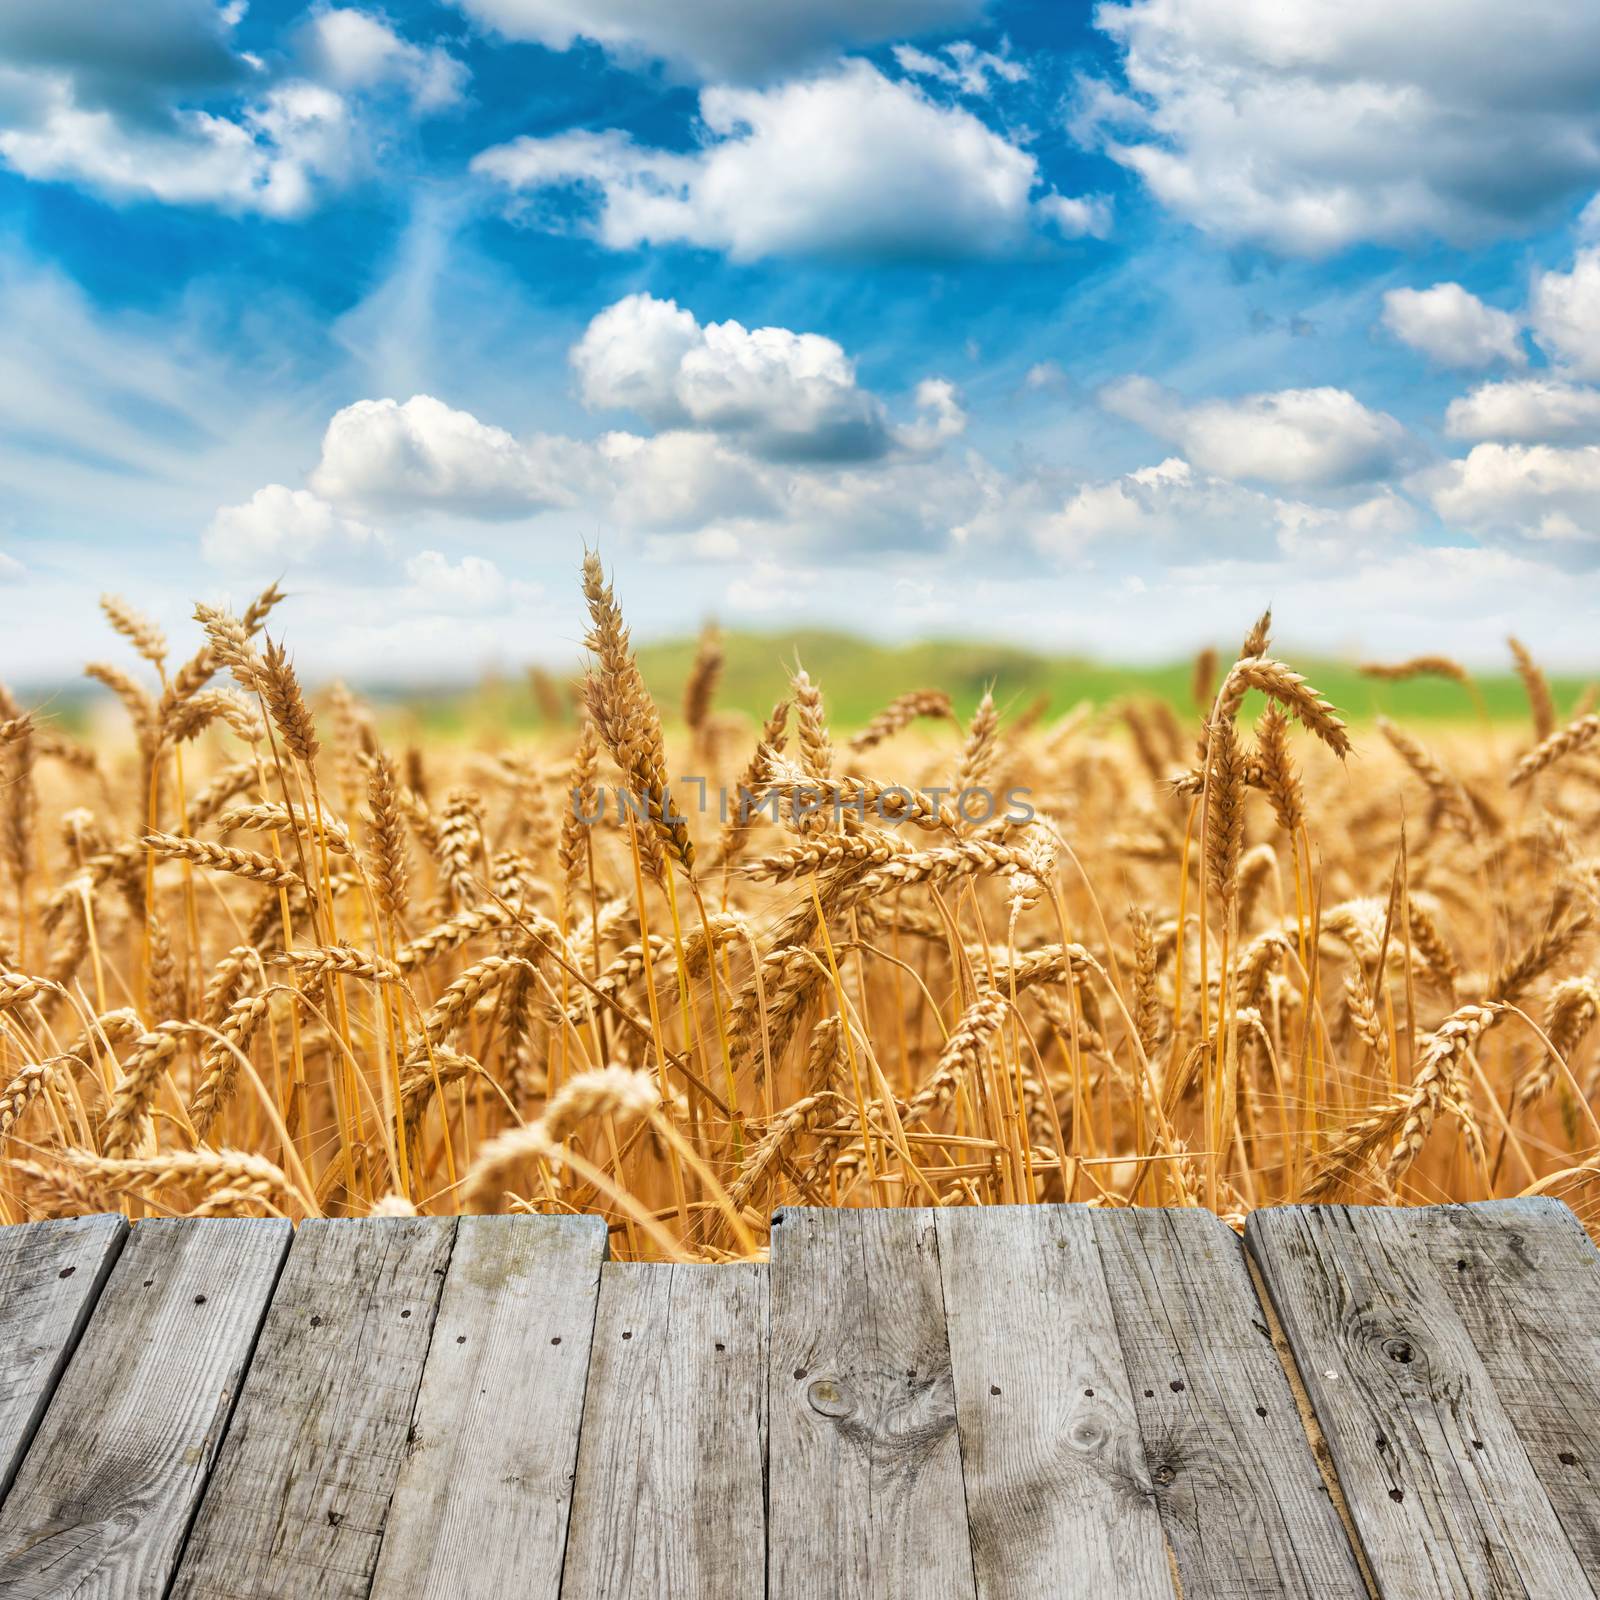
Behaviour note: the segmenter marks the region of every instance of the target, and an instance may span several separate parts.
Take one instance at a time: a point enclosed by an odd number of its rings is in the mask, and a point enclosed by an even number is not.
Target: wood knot
[[[1382,1347],[1386,1355],[1393,1361],[1400,1364],[1409,1364],[1413,1361],[1415,1354],[1411,1340],[1397,1336],[1385,1340]]]
[[[1073,1421],[1068,1432],[1069,1441],[1076,1449],[1086,1452],[1098,1452],[1104,1445],[1107,1438],[1107,1429],[1103,1420],[1095,1416],[1080,1416]]]
[[[824,1416],[835,1419],[841,1419],[850,1415],[855,1408],[853,1398],[846,1387],[829,1379],[815,1379],[807,1388],[807,1400],[812,1409]]]

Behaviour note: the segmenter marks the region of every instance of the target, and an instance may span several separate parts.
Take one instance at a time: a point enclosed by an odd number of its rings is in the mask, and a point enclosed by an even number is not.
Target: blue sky
[[[0,598],[7,614],[5,675],[65,672],[103,647],[94,596],[115,589],[180,630],[193,599],[242,598],[276,577],[296,596],[284,626],[308,671],[398,678],[569,656],[581,632],[573,572],[585,541],[600,545],[640,633],[687,632],[705,616],[776,629],[826,620],[888,636],[986,634],[1122,657],[1168,656],[1237,632],[1270,601],[1284,638],[1306,648],[1497,657],[1514,629],[1554,663],[1600,665],[1590,622],[1600,579],[1600,10],[1576,0],[1342,0],[1127,0],[1094,8],[1016,0],[476,0],[367,6],[198,0],[14,0],[0,11]]]

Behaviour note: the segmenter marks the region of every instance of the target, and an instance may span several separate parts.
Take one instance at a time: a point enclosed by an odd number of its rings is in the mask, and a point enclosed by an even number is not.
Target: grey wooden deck
[[[609,1264],[599,1221],[529,1217],[311,1222],[85,1220],[0,1229],[0,1598],[516,1600],[978,1600],[1331,1597],[1583,1599],[1600,1591],[1600,1257],[1569,1211],[1548,1200],[1407,1211],[1298,1207],[1257,1213],[1243,1243],[1207,1213],[1062,1207],[781,1213],[770,1268]]]

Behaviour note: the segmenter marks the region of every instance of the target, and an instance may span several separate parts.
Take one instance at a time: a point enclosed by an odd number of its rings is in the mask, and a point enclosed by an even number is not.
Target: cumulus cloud
[[[880,401],[857,385],[854,365],[835,340],[777,327],[747,329],[736,321],[699,325],[692,313],[646,294],[632,294],[598,314],[569,354],[583,402],[593,409],[630,409],[655,426],[702,428],[739,437],[756,455],[779,460],[870,460],[885,454],[890,445],[890,431]]]
[[[439,46],[422,47],[401,37],[382,16],[347,7],[337,7],[316,11],[305,26],[304,46],[311,71],[320,80],[342,90],[400,88],[419,112],[434,112],[454,105],[462,99],[468,76],[466,66]]]
[[[1423,291],[1406,288],[1388,291],[1383,298],[1382,324],[1396,337],[1442,366],[1460,369],[1480,369],[1504,362],[1518,367],[1526,363],[1518,319],[1509,313],[1489,306],[1456,282],[1443,282]]]
[[[860,394],[837,346],[819,363],[792,350],[789,332],[764,351],[756,333],[734,326],[730,355],[708,336],[714,329],[671,303],[637,295],[606,309],[572,351],[577,386],[589,404],[630,409],[654,425],[653,434],[616,429],[588,441],[513,433],[429,396],[358,402],[333,417],[301,508],[358,520],[380,508],[397,526],[420,515],[447,530],[451,519],[551,517],[552,537],[599,525],[634,543],[648,560],[747,561],[757,553],[783,571],[817,562],[981,551],[985,570],[1008,570],[1041,554],[1073,569],[1134,572],[1153,564],[1350,558],[1415,528],[1415,508],[1385,487],[1361,497],[1339,487],[1360,479],[1360,438],[1320,438],[1322,412],[1296,410],[1294,393],[1235,402],[1246,423],[1184,407],[1151,384],[1161,424],[1185,435],[1199,458],[1222,454],[1208,435],[1269,434],[1242,448],[1255,477],[1334,487],[1330,495],[1280,496],[1178,455],[1119,477],[1084,482],[1047,466],[995,467],[974,449],[951,450],[968,420],[953,384],[933,377],[916,386],[912,420],[896,423],[872,413],[888,440],[871,459],[759,450],[776,434],[786,441],[837,409],[835,389]],[[435,582],[444,603],[466,607],[493,593],[493,575],[424,550],[406,568],[411,592]],[[714,353],[713,381],[686,378],[692,356]],[[818,369],[829,377],[820,401],[806,386]],[[289,490],[263,491],[273,513]],[[771,585],[755,581],[746,605]]]
[[[428,395],[416,395],[402,404],[392,399],[361,400],[337,412],[327,427],[310,487],[328,500],[366,506],[403,509],[438,507],[489,518],[516,516],[571,501],[572,449],[569,441],[540,437],[526,442]]]
[[[1189,461],[1218,477],[1251,479],[1286,487],[1335,487],[1379,479],[1393,472],[1409,448],[1405,431],[1392,416],[1368,409],[1345,390],[1329,387],[1259,393],[1232,400],[1217,399],[1188,404],[1147,377],[1133,376],[1116,381],[1100,392],[1102,407],[1139,425],[1158,438],[1177,444]]]
[[[464,72],[445,52],[410,45],[378,18],[351,9],[319,11],[307,26],[308,70],[297,76],[270,76],[258,58],[233,49],[231,31],[243,6],[218,7],[209,0],[153,0],[151,7],[105,7],[92,0],[65,0],[60,6],[9,8],[0,21],[0,160],[27,179],[78,183],[115,200],[148,200],[284,218],[303,216],[314,205],[320,188],[346,183],[367,165],[363,96],[400,85],[418,113],[440,109],[458,96]]]
[[[1043,188],[1036,159],[959,106],[939,106],[911,84],[892,81],[865,62],[854,59],[821,76],[796,80],[765,90],[712,86],[699,95],[705,145],[691,154],[644,148],[616,130],[521,138],[476,156],[473,170],[536,202],[525,214],[554,226],[557,218],[539,211],[538,198],[574,190],[591,202],[583,226],[610,250],[678,243],[722,250],[743,261],[778,255],[913,258],[995,257],[1015,252],[1040,228],[1070,236],[1104,233],[1109,221],[1104,201],[1059,196]]]
[[[918,383],[914,397],[918,415],[914,420],[895,429],[895,439],[905,448],[919,453],[935,450],[964,433],[968,418],[955,385],[947,379],[929,378]]]
[[[33,180],[79,182],[117,199],[147,199],[178,205],[209,205],[279,217],[296,217],[309,209],[319,180],[339,181],[350,171],[352,130],[349,108],[339,94],[306,80],[278,85],[233,119],[197,110],[178,110],[153,125],[124,120],[110,111],[80,103],[71,79],[62,75],[29,81],[0,69],[0,156],[15,172]]]
[[[1034,543],[1039,549],[1058,558],[1081,557],[1097,545],[1110,541],[1125,545],[1134,541],[1146,547],[1153,542],[1177,547],[1180,552],[1198,554],[1194,546],[1210,537],[1220,524],[1228,527],[1235,555],[1251,550],[1259,555],[1269,551],[1277,523],[1270,497],[1196,471],[1187,461],[1171,457],[1161,463],[1111,479],[1087,483],[1076,489],[1061,507],[1033,524]]]
[[[1528,228],[1600,179],[1600,10],[1579,0],[1537,0],[1512,8],[1497,0],[1432,0],[1426,5],[1395,5],[1389,0],[1347,0],[1337,5],[1264,5],[1255,0],[1133,0],[1099,7],[1096,21],[1122,48],[1125,88],[1089,83],[1081,90],[1076,129],[1141,176],[1158,199],[1207,231],[1315,255],[1367,240],[1394,242],[1426,235],[1468,241]]]
[[[403,565],[410,592],[401,599],[431,613],[461,616],[480,616],[506,612],[516,604],[526,585],[510,583],[495,562],[476,555],[466,555],[455,561],[437,550],[425,549],[407,559]]]
[[[1276,509],[1278,524],[1278,548],[1283,557],[1332,565],[1366,552],[1396,548],[1407,536],[1415,533],[1421,521],[1416,505],[1386,486],[1368,497],[1346,505],[1320,505],[1297,501],[1280,502]]]
[[[1579,251],[1570,273],[1544,272],[1535,278],[1530,301],[1529,318],[1536,341],[1556,361],[1578,378],[1600,379],[1600,246]]]
[[[1476,445],[1465,458],[1432,468],[1421,480],[1429,492],[1435,510],[1446,523],[1483,536],[1544,546],[1551,559],[1591,564],[1600,558],[1600,445],[1564,448],[1551,445],[1487,442]]]
[[[768,522],[784,513],[793,499],[793,471],[761,461],[737,444],[707,432],[672,427],[648,436],[617,430],[588,441],[536,433],[522,438],[425,394],[402,403],[389,399],[359,401],[336,412],[325,431],[320,459],[309,479],[308,502],[337,507],[354,517],[380,510],[394,521],[466,519],[493,523],[577,509],[625,529],[674,535],[726,525]]]
[[[596,446],[601,476],[594,487],[611,513],[624,526],[659,532],[683,533],[734,523],[769,520],[778,514],[782,499],[777,483],[758,464],[716,438],[701,433],[670,431],[647,437],[619,431],[603,436]]]
[[[589,442],[538,433],[522,438],[426,394],[401,403],[391,399],[359,401],[338,411],[328,425],[307,498],[347,509],[353,516],[378,510],[399,521],[423,517],[502,521],[532,517],[579,507],[628,529],[679,534],[712,525],[770,520],[779,514],[786,499],[789,476],[710,433],[673,428],[648,436],[615,430]]]
[[[1036,215],[1064,238],[1094,237],[1105,238],[1110,235],[1112,224],[1112,209],[1110,200],[1103,195],[1065,196],[1052,192],[1041,197],[1035,204]]]
[[[137,5],[105,5],[102,0],[52,0],[47,4],[12,4],[0,8],[0,58],[14,68],[70,77],[85,108],[147,114],[161,111],[173,94],[203,94],[233,85],[250,76],[250,65],[232,46],[231,34],[242,8],[209,0],[143,0]]]
[[[1198,468],[1175,455],[1152,465],[1110,477],[1071,482],[1039,470],[1004,474],[976,464],[973,471],[982,488],[980,507],[956,529],[958,543],[996,552],[1025,540],[1026,547],[1078,572],[1123,573],[1141,585],[1180,568],[1192,574],[1239,564],[1254,566],[1285,561],[1318,565],[1347,563],[1358,555],[1393,548],[1418,525],[1417,508],[1386,486],[1364,497],[1343,496],[1321,501],[1277,496]]]
[[[1543,375],[1484,384],[1450,403],[1446,416],[1446,431],[1451,437],[1469,441],[1500,440],[1529,443],[1600,439],[1600,390]]]
[[[706,79],[750,81],[822,63],[842,49],[955,28],[980,19],[986,0],[765,0],[758,6],[735,0],[553,0],[455,0],[476,20],[509,38],[535,42],[556,50],[567,50],[579,39],[589,40],[626,59],[654,58]]]
[[[201,549],[207,561],[219,567],[247,571],[338,562],[353,554],[369,554],[384,547],[382,538],[370,525],[347,515],[310,491],[270,484],[257,491],[247,502],[217,510],[201,537]]]

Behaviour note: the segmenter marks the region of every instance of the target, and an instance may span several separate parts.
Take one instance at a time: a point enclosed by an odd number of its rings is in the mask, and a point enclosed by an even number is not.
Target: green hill
[[[797,659],[824,691],[834,726],[857,727],[895,696],[919,688],[944,688],[966,716],[991,684],[1003,709],[1015,715],[1044,695],[1054,716],[1086,699],[1100,705],[1123,695],[1160,697],[1186,715],[1193,713],[1191,660],[1141,666],[1112,664],[971,640],[933,640],[907,645],[883,645],[836,631],[801,630],[781,633],[728,632],[723,639],[726,662],[716,703],[762,718],[785,691],[790,670]],[[1411,722],[1470,722],[1484,714],[1496,721],[1524,719],[1528,708],[1522,685],[1509,670],[1475,677],[1481,707],[1469,691],[1449,680],[1424,678],[1393,684],[1361,676],[1353,663],[1302,657],[1290,650],[1285,654],[1351,721],[1367,721],[1381,712]],[[426,692],[396,696],[433,731],[467,732],[490,723],[523,727],[543,721],[529,684],[506,678],[467,694]],[[638,653],[642,672],[669,722],[679,719],[683,688],[697,646],[693,637],[642,645]],[[1579,698],[1587,680],[1557,676],[1551,686],[1563,713]]]

